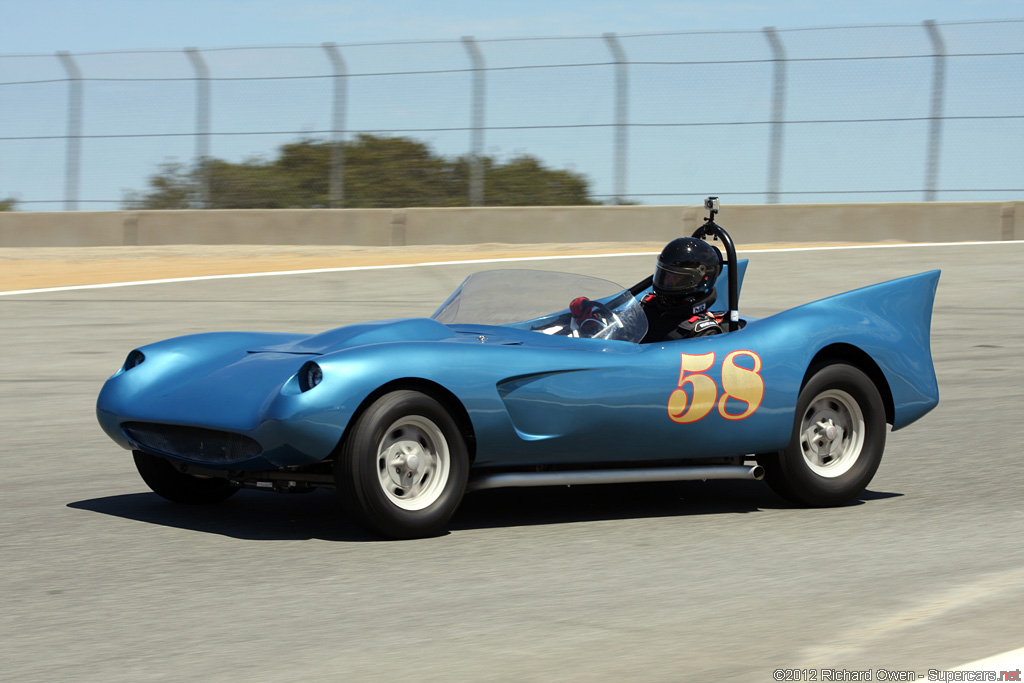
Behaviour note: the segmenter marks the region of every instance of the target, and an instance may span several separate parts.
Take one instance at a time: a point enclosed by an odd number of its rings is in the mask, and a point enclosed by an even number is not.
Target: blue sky
[[[787,123],[782,164],[782,201],[917,201],[923,197],[933,52],[921,22],[935,19],[942,27],[950,58],[938,183],[942,200],[1024,199],[1024,122],[1024,23],[974,25],[961,22],[1024,18],[1024,0],[695,1],[525,0],[499,2],[462,0],[349,2],[302,0],[0,0],[0,198],[14,197],[22,210],[59,210],[68,194],[65,181],[68,86],[55,52],[71,51],[86,78],[80,196],[83,209],[115,209],[165,162],[191,163],[196,155],[194,74],[182,48],[199,47],[213,76],[212,156],[230,161],[272,157],[277,146],[306,136],[324,139],[331,128],[331,71],[320,44],[339,43],[350,73],[346,135],[379,129],[419,139],[449,157],[468,153],[469,81],[462,35],[480,40],[488,68],[485,154],[501,160],[525,153],[587,175],[593,196],[610,202],[613,194],[613,71],[603,32],[621,36],[630,65],[628,194],[641,203],[696,203],[701,194],[732,193],[736,203],[766,200],[772,67],[763,27],[778,27],[790,60],[785,118]],[[386,73],[431,69],[453,73],[393,78]],[[707,67],[659,65],[672,60],[710,61]],[[290,46],[273,50],[215,50],[240,46]],[[881,26],[806,32],[787,28]],[[395,41],[439,41],[405,46],[367,46]],[[587,40],[500,40],[584,36]],[[645,36],[690,31],[728,34]],[[532,65],[592,66],[533,70]],[[283,79],[247,82],[252,77]]]
[[[841,0],[703,1],[501,0],[383,0],[351,2],[318,0],[80,0],[2,0],[4,22],[0,26],[0,53],[42,53],[64,50],[73,52],[122,49],[194,46],[198,47],[333,42],[344,43],[409,39],[454,38],[466,35],[484,38],[721,29],[758,29],[765,26],[792,27],[857,24],[915,23],[928,19],[941,21],[1024,18],[1024,0]]]

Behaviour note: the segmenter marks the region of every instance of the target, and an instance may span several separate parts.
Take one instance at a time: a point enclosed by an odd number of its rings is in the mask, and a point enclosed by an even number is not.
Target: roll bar
[[[739,329],[738,299],[738,271],[736,251],[732,238],[724,228],[715,223],[714,218],[720,209],[718,197],[709,197],[704,201],[704,206],[709,212],[704,224],[693,233],[692,237],[706,240],[709,236],[715,240],[720,240],[725,247],[726,253],[725,263],[729,265],[728,274],[728,304],[727,331],[734,331]]]

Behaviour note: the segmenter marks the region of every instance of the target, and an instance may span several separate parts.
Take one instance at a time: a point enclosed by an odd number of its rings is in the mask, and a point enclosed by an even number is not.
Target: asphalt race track
[[[487,491],[469,495],[446,536],[407,542],[377,542],[340,517],[332,492],[289,496],[243,491],[220,507],[178,507],[147,491],[127,453],[114,446],[96,425],[93,402],[102,383],[136,345],[179,334],[226,329],[319,331],[342,323],[431,313],[475,264],[188,282],[0,297],[3,348],[0,366],[0,681],[62,681],[772,681],[775,669],[858,671],[945,669],[1024,646],[1024,472],[1020,423],[1024,361],[1024,242],[988,245],[751,253],[741,310],[757,317],[854,287],[934,268],[943,269],[931,338],[942,397],[939,407],[919,423],[890,435],[882,467],[862,500],[840,509],[795,509],[757,481]],[[653,256],[538,261],[508,266],[576,271],[631,284],[651,271]]]

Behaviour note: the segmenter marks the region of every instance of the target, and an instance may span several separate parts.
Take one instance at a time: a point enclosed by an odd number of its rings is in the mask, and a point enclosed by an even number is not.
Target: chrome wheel
[[[849,471],[856,463],[863,448],[865,436],[865,420],[860,405],[849,393],[838,389],[830,389],[817,395],[811,402],[804,414],[800,429],[800,448],[807,466],[817,475],[828,478],[838,477]]]
[[[444,490],[449,477],[451,462],[447,441],[441,429],[430,419],[417,415],[410,415],[397,420],[386,430],[378,448],[377,467],[380,485],[387,498],[397,507],[411,511],[424,509],[436,502]]]

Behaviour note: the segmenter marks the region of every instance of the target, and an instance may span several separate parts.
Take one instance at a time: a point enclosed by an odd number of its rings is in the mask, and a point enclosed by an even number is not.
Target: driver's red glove
[[[593,302],[586,297],[579,297],[570,302],[569,309],[573,317],[578,323],[591,318],[597,317],[593,309]]]

